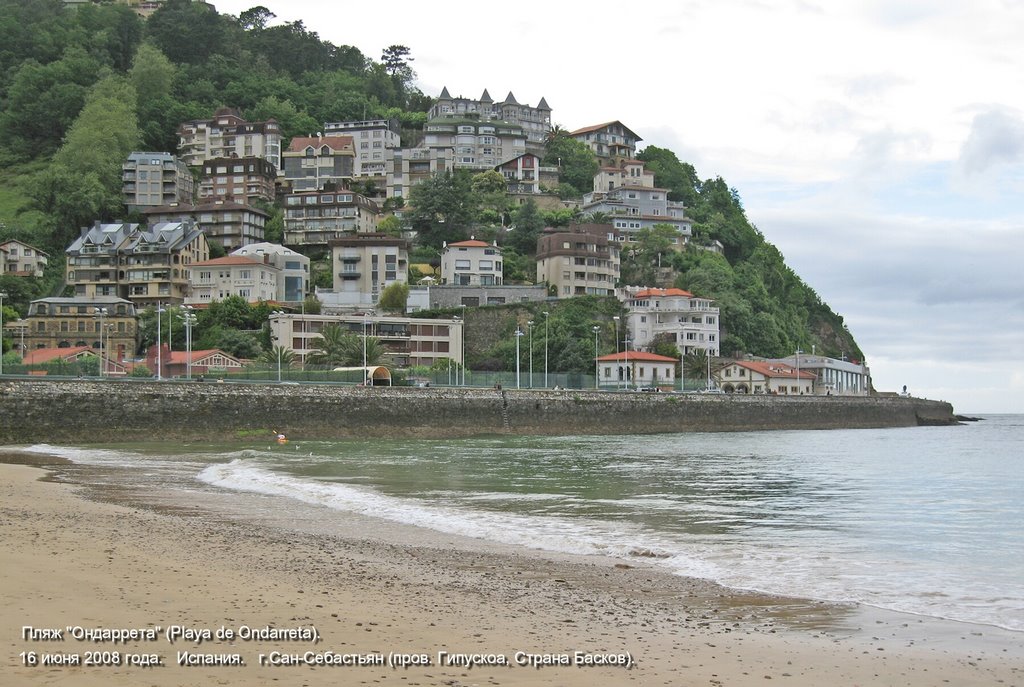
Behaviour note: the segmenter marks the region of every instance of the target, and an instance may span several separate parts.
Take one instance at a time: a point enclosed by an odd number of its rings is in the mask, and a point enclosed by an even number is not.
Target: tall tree
[[[476,198],[472,188],[472,175],[467,171],[461,169],[439,173],[412,188],[410,199],[412,207],[408,214],[411,227],[418,232],[419,244],[439,249],[444,241],[452,242],[466,239],[470,228],[479,213]]]
[[[599,168],[599,164],[595,155],[585,144],[566,135],[550,138],[546,145],[545,165],[559,167],[559,183],[571,186],[575,195],[580,195],[593,189],[593,179]]]

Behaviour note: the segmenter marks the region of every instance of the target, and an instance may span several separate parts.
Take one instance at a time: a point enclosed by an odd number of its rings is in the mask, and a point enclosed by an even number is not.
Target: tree
[[[101,71],[101,64],[79,46],[73,45],[67,48],[60,60],[44,65],[29,60],[20,66],[9,81],[0,120],[0,130],[7,148],[24,157],[51,153],[56,150],[65,134],[83,108],[89,88],[95,83]]]
[[[402,221],[393,215],[389,215],[380,221],[377,226],[377,230],[391,236],[401,236],[403,229]]]
[[[670,189],[668,199],[672,201],[682,201],[688,206],[694,205],[697,201],[700,183],[695,170],[692,165],[680,161],[673,151],[655,146],[648,146],[637,155],[637,159],[643,161],[647,170],[654,173],[656,186]]]
[[[706,379],[707,375],[708,359],[707,350],[702,348],[695,348],[683,356],[683,370],[687,378],[696,379]]]
[[[175,63],[194,64],[201,64],[220,51],[225,32],[226,20],[213,9],[212,5],[184,0],[165,0],[146,22],[146,33],[163,53]]]
[[[409,48],[403,45],[391,45],[383,51],[381,60],[387,73],[395,80],[396,80],[403,90],[412,82],[415,77],[415,73],[412,69],[409,63],[413,62],[414,58],[410,57],[411,52]]]
[[[260,363],[277,366],[280,363],[281,368],[290,368],[294,364],[295,358],[295,354],[292,349],[282,346],[273,346],[271,349],[263,351],[257,359]]]
[[[600,167],[596,157],[589,147],[583,143],[567,136],[552,138],[546,145],[545,165],[558,167],[560,184],[569,185],[577,196],[593,189],[593,179]]]
[[[545,223],[534,200],[529,198],[526,203],[519,206],[513,216],[512,223],[514,228],[508,233],[507,243],[516,249],[522,255],[536,255],[537,242],[544,227]]]
[[[405,282],[395,282],[383,289],[377,305],[386,312],[397,313],[404,313],[409,295],[409,285]]]
[[[265,29],[268,21],[276,17],[276,15],[264,6],[256,6],[240,13],[238,17],[238,24],[244,29],[248,31],[259,31]]]
[[[176,68],[166,56],[154,45],[150,43],[143,43],[135,53],[130,72],[130,79],[135,90],[139,104],[157,99],[169,97],[172,93],[172,89],[176,74]]]
[[[412,188],[410,202],[412,210],[407,214],[412,227],[417,232],[420,244],[439,249],[444,241],[452,242],[468,238],[469,229],[477,217],[478,209],[475,196],[472,190],[472,176],[468,171],[461,169],[438,173]]]
[[[338,324],[329,324],[324,327],[306,360],[311,364],[332,367],[358,367],[363,365],[364,336],[349,333]],[[377,337],[365,337],[366,362],[367,366],[379,364],[386,351]]]
[[[667,224],[655,224],[652,228],[639,230],[636,234],[636,240],[631,251],[624,253],[621,274],[622,281],[627,284],[655,286],[661,281],[659,273],[663,263],[668,266],[679,236],[674,226]]]

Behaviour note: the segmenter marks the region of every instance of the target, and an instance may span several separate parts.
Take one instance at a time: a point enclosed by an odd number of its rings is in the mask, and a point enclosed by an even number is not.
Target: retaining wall
[[[589,392],[576,390],[512,390],[429,388],[368,388],[336,386],[94,380],[65,381],[7,379],[0,381],[0,443],[101,443],[148,440],[225,440],[253,438],[277,430],[295,438],[318,439],[384,436],[460,437],[508,433],[526,435],[613,434],[792,429],[874,428],[956,423],[949,403],[910,398],[878,397],[793,397]]]

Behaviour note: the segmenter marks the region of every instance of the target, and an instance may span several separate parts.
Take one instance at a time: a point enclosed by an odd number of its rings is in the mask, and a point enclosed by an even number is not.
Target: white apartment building
[[[271,302],[276,300],[281,270],[272,265],[244,256],[231,255],[224,257],[193,263],[188,269],[191,292],[184,302],[189,305],[207,305],[214,301],[219,301],[231,296],[240,296],[250,303],[265,301]]]
[[[278,244],[261,242],[243,246],[233,251],[230,255],[246,257],[271,265],[280,271],[275,301],[290,303],[297,303],[303,301],[309,291],[310,275],[310,258]]]
[[[620,296],[624,301],[628,312],[627,325],[635,347],[648,348],[660,335],[668,335],[682,355],[700,349],[705,350],[709,356],[718,356],[720,349],[720,312],[710,299],[698,297],[682,289],[660,289],[627,287]]]
[[[501,285],[503,280],[502,250],[495,244],[489,244],[483,241],[473,239],[444,245],[441,257],[441,283],[447,285],[482,285],[486,286]]]
[[[399,316],[381,316],[367,313],[348,315],[318,315],[288,313],[271,315],[269,322],[273,344],[294,351],[297,362],[304,364],[306,357],[316,349],[320,333],[328,324],[339,324],[350,334],[378,338],[388,351],[387,358],[395,367],[428,366],[447,358],[461,364],[463,360],[463,321],[448,319],[424,319]]]
[[[325,137],[342,136],[351,137],[355,153],[353,173],[354,177],[371,176],[385,176],[387,172],[387,161],[390,156],[390,151],[401,147],[399,121],[395,119],[381,119],[375,120],[336,122],[325,123],[324,133]]]
[[[328,244],[330,248],[334,290],[328,291],[317,290],[317,296],[325,305],[333,307],[373,307],[377,302],[383,290],[392,284],[407,282],[409,262],[408,254],[409,244],[407,240],[378,233],[354,235],[331,240]]]

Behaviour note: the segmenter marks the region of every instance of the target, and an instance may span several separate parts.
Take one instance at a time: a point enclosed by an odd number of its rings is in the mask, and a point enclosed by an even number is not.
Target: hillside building
[[[122,166],[122,179],[123,201],[130,213],[142,208],[160,206],[172,203],[189,203],[193,202],[195,187],[193,177],[185,162],[167,152],[132,152]]]
[[[277,171],[281,169],[281,152],[282,138],[279,124],[273,119],[260,122],[249,122],[243,119],[237,109],[225,107],[217,110],[211,119],[192,120],[181,124],[178,129],[178,153],[188,166],[198,167],[207,160],[218,158],[245,158],[252,157],[265,158]]]

